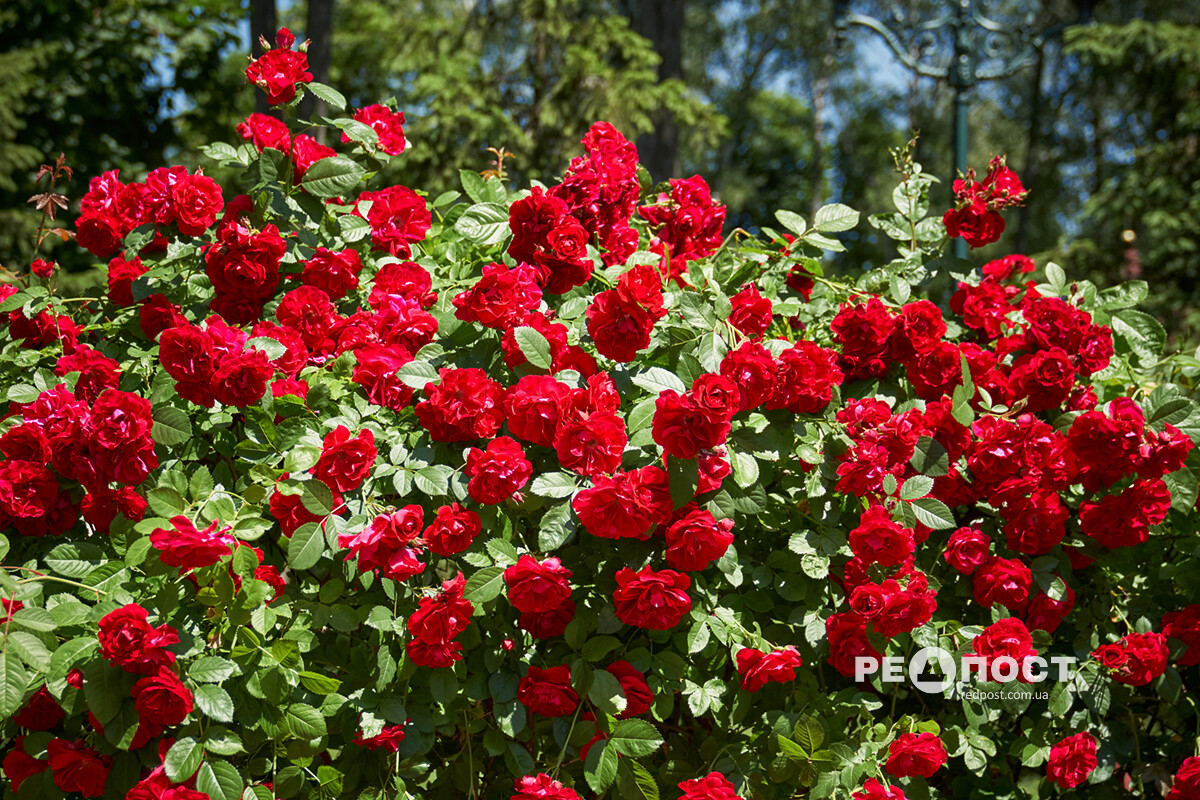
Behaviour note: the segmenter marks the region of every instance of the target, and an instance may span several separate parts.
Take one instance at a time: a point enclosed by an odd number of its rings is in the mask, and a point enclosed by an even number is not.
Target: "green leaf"
[[[758,482],[760,472],[757,461],[752,455],[742,452],[736,452],[731,455],[731,463],[733,475],[738,486],[746,488]]]
[[[803,217],[793,212],[785,210],[776,210],[775,215],[776,219],[790,232],[797,236],[802,236],[807,229],[805,221]]]
[[[214,720],[221,722],[233,722],[234,708],[233,702],[228,692],[220,686],[212,684],[205,684],[197,687],[194,693],[195,706],[202,713]]]
[[[307,523],[295,531],[287,546],[288,560],[292,567],[297,570],[309,569],[317,564],[325,550],[326,542],[323,532],[316,523]]]
[[[923,497],[912,502],[912,508],[918,521],[935,530],[949,529],[957,526],[952,512],[942,501],[929,497]]]
[[[788,758],[792,760],[806,762],[810,759],[810,755],[808,751],[799,744],[780,734],[777,737],[781,752]]]
[[[572,496],[578,488],[574,476],[564,472],[557,472],[540,475],[531,483],[531,492],[538,496],[550,498],[562,498]]]
[[[609,714],[614,716],[624,711],[627,706],[627,702],[624,691],[618,679],[606,670],[599,669],[593,672],[593,681],[588,693],[588,698],[596,707]]]
[[[5,313],[13,311],[22,307],[31,299],[29,295],[23,292],[17,292],[0,302],[0,313]]]
[[[93,635],[69,640],[59,645],[54,652],[51,658],[50,668],[47,674],[47,679],[52,681],[61,680],[81,661],[90,656],[99,646],[97,638]]]
[[[552,363],[551,349],[548,340],[538,331],[528,326],[519,326],[514,329],[514,338],[518,346],[530,364],[537,368],[547,370],[551,369]]]
[[[295,737],[302,739],[315,739],[326,735],[326,726],[325,719],[316,708],[302,704],[293,704],[285,710],[283,720],[284,728]]]
[[[648,770],[636,761],[626,758],[619,761],[620,766],[628,770],[637,789],[643,800],[660,800],[660,790],[654,778]]]
[[[661,367],[651,367],[632,377],[632,382],[639,387],[655,395],[667,390],[673,390],[680,394],[686,393],[687,388],[679,377],[668,370]]]
[[[919,474],[935,477],[947,475],[949,471],[949,456],[944,447],[934,439],[927,436],[922,436],[918,438],[910,464]]]
[[[317,516],[324,517],[332,513],[334,504],[332,492],[328,485],[318,478],[298,482],[301,492],[300,497],[302,504],[307,511]]]
[[[7,397],[9,401],[20,403],[31,403],[37,400],[40,395],[39,390],[34,386],[27,384],[16,384],[8,388]]]
[[[679,459],[668,455],[668,473],[670,494],[675,508],[681,508],[694,498],[698,482],[699,469],[697,459]]]
[[[543,551],[552,551],[561,547],[571,539],[577,526],[577,521],[572,512],[570,503],[562,503],[548,509],[543,516],[539,525],[538,542],[539,549]]]
[[[497,538],[490,540],[485,543],[485,548],[492,557],[499,565],[504,566],[515,564],[518,559],[518,553],[515,547],[509,541]]]
[[[1102,290],[1098,293],[1096,299],[1102,309],[1113,310],[1135,306],[1144,300],[1149,292],[1149,287],[1146,281],[1135,280]]]
[[[1131,309],[1127,309],[1113,313],[1110,323],[1114,335],[1124,341],[1132,351],[1145,360],[1156,360],[1161,353],[1166,339],[1165,331],[1162,326],[1156,319],[1145,313]]]
[[[317,82],[311,82],[303,84],[304,88],[322,100],[331,107],[339,111],[345,110],[346,106],[346,99],[339,91],[325,84]]]
[[[13,716],[22,706],[24,702],[24,695],[28,680],[26,673],[17,656],[14,652],[5,649],[0,654],[0,719],[7,719]]]
[[[192,430],[190,421],[186,412],[172,406],[160,406],[153,410],[154,423],[152,429],[152,437],[155,443],[170,447],[178,446],[187,442],[192,437]]]
[[[614,636],[602,635],[589,638],[583,645],[580,651],[585,660],[594,662],[603,658],[609,653],[621,646],[621,641]]]
[[[316,694],[323,695],[328,695],[337,692],[341,685],[341,681],[335,678],[319,673],[308,671],[300,671],[299,676],[301,684],[308,690]]]
[[[648,756],[658,751],[663,744],[663,740],[656,728],[647,721],[637,718],[618,721],[610,736],[608,742],[621,756]]]
[[[199,767],[203,759],[203,748],[194,738],[188,737],[176,741],[167,753],[163,763],[167,777],[173,782],[182,783],[189,779]]]
[[[237,768],[222,760],[210,760],[202,764],[196,779],[196,790],[208,795],[211,800],[238,800],[242,797],[243,789],[243,781],[240,773]]]
[[[473,604],[478,605],[494,599],[502,593],[504,586],[503,576],[504,568],[494,566],[481,569],[468,578],[464,591],[464,597]]]
[[[259,336],[249,339],[246,343],[246,347],[256,349],[265,353],[268,359],[272,361],[281,357],[287,353],[286,346],[275,339],[268,336]]]
[[[407,386],[416,390],[423,390],[427,384],[432,383],[436,384],[439,379],[438,370],[426,361],[413,360],[400,367],[396,374],[399,379]]]
[[[797,743],[810,753],[819,750],[825,741],[825,731],[820,721],[808,714],[800,718],[794,727],[793,735]]]
[[[356,188],[365,176],[365,169],[351,159],[343,156],[333,156],[318,160],[307,169],[299,185],[312,195],[322,198],[330,198],[346,195]]]
[[[476,244],[487,246],[498,244],[510,234],[508,207],[500,203],[484,202],[473,205],[467,209],[455,224],[455,230],[468,240]]]
[[[445,496],[449,491],[449,480],[454,471],[449,467],[441,464],[435,464],[423,468],[414,473],[413,478],[414,485],[418,490],[427,495],[433,497]]]
[[[585,762],[585,778],[594,791],[602,794],[616,779],[618,767],[617,751],[610,740],[605,740],[592,747]]]
[[[687,635],[686,640],[689,654],[694,654],[702,652],[709,642],[710,638],[710,630],[706,619],[701,619],[694,622]]]
[[[120,709],[122,700],[128,694],[129,686],[125,684],[125,673],[119,669],[113,668],[102,660],[95,660],[83,667],[84,683],[84,695],[89,709],[103,725],[116,716]]]
[[[859,220],[859,212],[843,204],[836,203],[818,208],[814,218],[814,228],[824,233],[848,231],[856,226]]]
[[[370,233],[370,223],[365,219],[353,214],[346,214],[338,217],[338,221],[341,237],[348,243],[359,241],[367,237]]]
[[[147,492],[146,499],[151,510],[161,517],[168,518],[182,514],[187,507],[187,503],[180,493],[171,487],[159,486]]]
[[[34,635],[23,631],[10,631],[6,639],[6,646],[11,649],[32,669],[44,674],[49,673],[51,662],[51,654],[44,643]]]
[[[236,668],[233,662],[218,656],[203,656],[193,662],[187,670],[187,674],[190,679],[199,683],[219,683],[225,681],[233,675]]]
[[[17,611],[12,617],[12,623],[27,630],[42,632],[53,632],[58,626],[54,615],[42,608],[31,606]]]
[[[906,480],[900,488],[899,498],[903,500],[913,500],[925,497],[931,492],[934,486],[934,482],[933,478],[923,475],[916,475]]]

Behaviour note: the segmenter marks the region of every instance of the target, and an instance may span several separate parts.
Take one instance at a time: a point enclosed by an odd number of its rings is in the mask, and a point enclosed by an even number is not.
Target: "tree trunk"
[[[315,82],[328,84],[331,56],[334,0],[308,0],[307,9],[306,34],[310,42],[307,52],[309,68]],[[302,100],[299,111],[302,119],[310,119],[315,115],[327,116],[329,111],[326,102],[308,93]],[[324,145],[328,130],[323,126],[315,128],[315,138]]]
[[[823,201],[824,175],[824,129],[830,77],[834,64],[834,49],[836,45],[836,31],[830,26],[824,44],[824,53],[817,72],[812,82],[812,117],[811,135],[812,143],[812,155],[810,164],[809,181],[810,219],[814,218]]]
[[[632,30],[650,41],[661,59],[658,70],[659,81],[682,78],[682,39],[684,15],[684,0],[658,0],[652,3],[641,0],[625,0],[622,5],[625,16],[629,19]],[[654,130],[639,137],[637,142],[640,159],[656,182],[680,175],[681,169],[679,146],[679,129],[669,109],[661,108],[654,113]]]
[[[250,24],[251,56],[256,57],[262,54],[263,49],[259,39],[264,39],[269,43],[273,44],[277,30],[276,0],[250,0]],[[265,93],[261,90],[256,90],[255,99],[255,110],[259,113],[270,113],[270,107],[267,102]]]
[[[1027,147],[1023,169],[1020,173],[1025,188],[1036,198],[1035,189],[1040,169],[1040,134],[1042,126],[1043,96],[1042,85],[1045,67],[1044,49],[1039,48],[1036,61],[1028,127]],[[1031,206],[1027,203],[1020,208],[1015,245],[1016,253],[1025,254],[1028,245],[1031,219]]]

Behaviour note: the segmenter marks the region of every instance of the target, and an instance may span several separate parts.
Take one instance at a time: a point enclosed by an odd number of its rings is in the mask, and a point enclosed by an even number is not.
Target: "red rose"
[[[82,739],[71,741],[55,738],[50,741],[47,746],[49,766],[55,785],[67,792],[76,792],[86,797],[101,797],[104,792],[104,787],[111,765],[111,757],[102,755],[84,744]]]
[[[627,661],[621,660],[614,662],[604,669],[618,679],[626,699],[626,709],[617,716],[621,719],[625,719],[641,715],[650,709],[654,701],[654,695],[649,686],[644,675]]]
[[[94,256],[103,259],[110,257],[120,249],[125,232],[119,219],[107,213],[99,212],[85,212],[76,222],[76,242]]]
[[[878,298],[873,296],[865,302],[852,305],[843,305],[830,324],[834,339],[842,348],[840,367],[850,380],[881,376],[886,371],[892,360],[892,335],[896,326],[895,319]]]
[[[400,742],[405,739],[405,724],[393,724],[391,725],[384,725],[380,732],[374,736],[367,738],[363,738],[361,730],[355,733],[354,742],[368,749],[379,750],[385,750],[393,754],[398,751]]]
[[[212,377],[215,398],[223,404],[241,408],[255,404],[265,395],[268,383],[275,372],[275,368],[268,359],[266,353],[258,350],[252,350],[224,358]]]
[[[294,139],[292,144],[291,155],[294,166],[293,175],[293,183],[300,184],[306,172],[312,165],[325,158],[336,156],[336,151],[306,134],[298,134]]]
[[[1013,659],[1020,668],[1017,674],[1018,680],[1026,682],[1023,676],[1025,661],[1036,656],[1037,652],[1032,643],[1032,638],[1028,629],[1019,619],[1008,617],[988,626],[972,640],[972,649],[975,654],[984,657],[991,678],[996,681],[998,672],[1006,673],[1008,669],[1000,665],[993,667],[994,660],[1005,657]]]
[[[744,342],[740,347],[728,353],[723,359],[720,366],[720,375],[729,379],[737,386],[740,399],[737,411],[747,411],[758,407],[769,398],[774,390],[776,370],[775,360],[763,346],[754,342]]]
[[[871,644],[867,634],[865,620],[852,613],[831,614],[826,620],[826,632],[830,649],[829,664],[845,677],[852,678],[856,677],[856,662],[859,657],[874,659],[877,665],[882,656]]]
[[[691,586],[691,580],[687,575],[671,570],[655,571],[648,564],[636,573],[626,566],[616,573],[617,588],[613,596],[617,617],[626,624],[650,630],[668,630],[678,625],[683,616],[691,610],[692,602],[686,591]]]
[[[454,579],[444,582],[439,593],[431,597],[424,597],[419,601],[418,608],[409,618],[407,623],[409,632],[419,639],[429,644],[443,645],[449,642],[467,628],[474,610],[473,604],[462,596],[467,582],[460,571]]]
[[[179,313],[179,309],[175,306],[161,294],[153,294],[145,300],[138,310],[139,324],[144,335],[153,341],[164,331],[172,327],[188,324],[186,319]]]
[[[216,353],[212,339],[204,330],[189,324],[169,328],[162,332],[159,343],[159,359],[165,371],[178,382],[200,384],[209,384],[216,367]]]
[[[315,476],[339,492],[353,491],[359,488],[369,474],[377,456],[374,435],[370,429],[364,428],[353,438],[345,426],[339,425],[335,430],[325,436],[321,455],[313,471]]]
[[[313,77],[309,70],[306,53],[290,50],[290,44],[283,44],[290,36],[285,27],[277,35],[277,47],[266,51],[246,67],[246,75],[248,82],[261,88],[267,93],[267,102],[272,105],[277,105],[291,102],[296,96],[296,84],[311,82]]]
[[[675,510],[670,495],[666,473],[657,466],[647,466],[640,469],[595,479],[593,487],[580,491],[572,501],[572,506],[586,530],[593,535],[605,538],[645,538],[652,527],[666,521]]]
[[[25,518],[33,518],[42,517],[50,511],[58,496],[58,482],[54,475],[40,463],[21,461],[0,461],[0,511],[12,517]]]
[[[571,715],[576,709],[580,699],[571,687],[570,668],[565,665],[544,669],[532,666],[519,683],[517,699],[533,713],[546,717],[557,717]]]
[[[121,307],[127,307],[134,304],[132,293],[132,284],[135,279],[146,272],[148,268],[143,265],[140,258],[135,256],[132,261],[127,261],[120,253],[109,262],[107,275],[108,295],[110,302]]]
[[[759,340],[770,326],[772,318],[772,303],[770,299],[761,295],[754,284],[750,284],[730,299],[732,311],[727,321],[752,340]]]
[[[458,642],[450,642],[442,644],[432,644],[421,639],[410,639],[406,646],[406,651],[410,660],[419,666],[438,669],[451,667],[462,658],[462,644]]]
[[[794,647],[789,646],[782,649],[765,653],[754,648],[741,648],[736,655],[736,666],[741,679],[741,686],[749,692],[756,692],[762,689],[767,683],[774,682],[784,683],[794,680],[796,668],[802,665],[802,659]]]
[[[1166,638],[1163,634],[1155,632],[1129,634],[1114,644],[1106,645],[1092,652],[1094,656],[1101,657],[1106,649],[1112,654],[1109,659],[1100,659],[1113,670],[1112,677],[1117,682],[1133,686],[1147,685],[1165,671],[1168,657]]]
[[[36,759],[26,753],[24,747],[25,735],[16,737],[14,747],[7,754],[3,760],[2,769],[4,775],[10,782],[13,792],[18,792],[23,782],[34,775],[40,774],[49,769],[49,761]]]
[[[346,248],[336,253],[324,247],[319,247],[310,258],[303,262],[304,268],[301,277],[303,283],[321,290],[332,300],[341,299],[350,291],[358,287],[358,276],[363,267],[359,254],[354,249]]]
[[[554,610],[571,595],[570,580],[572,573],[562,565],[558,558],[552,557],[540,562],[527,554],[521,556],[516,563],[505,570],[503,574],[510,602],[517,610],[525,612],[542,612]]]
[[[468,492],[473,500],[486,504],[499,504],[510,498],[524,486],[532,475],[532,465],[526,458],[520,444],[510,437],[499,437],[489,442],[486,449],[472,448],[467,456],[464,474],[469,477]]]
[[[418,403],[415,410],[418,420],[429,432],[432,439],[445,442],[467,441],[495,436],[505,418],[503,410],[504,390],[480,368],[443,369],[439,369],[439,384],[428,383],[425,387],[426,398]]]
[[[586,257],[586,245],[589,238],[587,230],[570,215],[567,203],[558,197],[548,194],[539,187],[534,187],[528,196],[511,205],[509,225],[514,237],[507,251],[517,262],[529,264],[536,270],[538,283],[544,292],[551,294],[562,294],[586,282],[591,275],[593,264]]]
[[[455,502],[450,505],[443,505],[437,510],[435,518],[423,534],[425,541],[433,552],[443,556],[450,556],[468,549],[481,529],[481,521],[478,514]]]
[[[459,293],[452,300],[456,310],[455,317],[466,322],[478,322],[486,327],[503,330],[519,325],[529,312],[537,308],[541,301],[542,293],[536,282],[534,270],[525,264],[512,269],[500,263],[489,263],[483,267],[481,279],[470,288]]]
[[[74,391],[78,398],[91,404],[105,388],[115,389],[119,384],[121,373],[118,363],[112,359],[86,345],[77,345],[73,352],[61,356],[56,363],[54,371],[57,376],[65,376],[71,372],[80,372]]]
[[[188,517],[180,515],[170,519],[174,529],[155,529],[150,536],[151,544],[158,550],[163,564],[180,567],[180,573],[215,564],[225,556],[231,554],[234,541],[229,526],[220,527],[218,522],[214,521],[203,531],[198,530]]]
[[[626,363],[633,361],[639,351],[648,348],[654,321],[642,306],[626,297],[617,290],[607,290],[597,294],[586,310],[587,330],[600,354],[615,361]]]
[[[974,574],[973,591],[975,601],[986,608],[991,608],[996,602],[1014,611],[1022,610],[1028,601],[1032,583],[1032,572],[1020,559],[1008,559],[994,556],[984,561]]]
[[[892,521],[888,512],[883,506],[871,506],[861,516],[859,525],[849,533],[849,541],[851,549],[857,557],[868,563],[876,563],[891,567],[902,562],[913,554],[915,547],[914,535],[912,531]]]
[[[389,155],[397,155],[403,152],[406,146],[406,142],[402,127],[405,123],[405,115],[401,112],[392,110],[385,105],[374,104],[359,109],[354,116],[354,120],[370,127],[377,133],[379,148]],[[343,132],[342,142],[347,143],[352,140]]]
[[[352,380],[364,388],[367,397],[372,403],[398,411],[407,407],[411,402],[413,390],[396,375],[399,368],[413,359],[406,349],[399,345],[392,346],[366,346],[355,350],[356,362],[352,375]]]
[[[1200,797],[1200,757],[1187,757],[1182,763],[1174,778],[1174,782],[1170,792],[1166,796],[1165,800],[1195,800]]]
[[[517,438],[542,446],[552,446],[560,415],[560,405],[570,390],[568,386],[547,375],[528,375],[520,378],[516,384],[508,388],[502,405],[509,429]]]
[[[1200,604],[1192,604],[1178,611],[1169,612],[1163,616],[1162,632],[1164,636],[1182,641],[1188,648],[1178,657],[1177,661],[1180,666],[1190,666],[1200,663]]]
[[[369,201],[371,205],[365,216],[371,226],[373,250],[388,252],[398,258],[408,258],[411,252],[410,245],[424,239],[432,223],[432,217],[425,200],[410,189],[402,186],[395,186],[376,191],[360,193],[355,213],[363,217],[360,205]]]
[[[944,745],[938,736],[927,731],[919,734],[905,733],[899,735],[888,747],[889,756],[885,768],[889,774],[901,778],[919,776],[928,779],[947,761],[947,755]]]
[[[511,800],[579,800],[579,795],[573,790],[565,787],[558,781],[543,773],[539,773],[535,776],[525,776],[515,781],[514,788],[515,794],[512,795]]]
[[[1058,347],[1018,357],[1012,367],[1011,380],[1019,398],[1026,398],[1025,413],[1036,413],[1059,408],[1067,399],[1075,381],[1075,373],[1066,352]]]
[[[169,668],[160,668],[156,675],[140,678],[132,687],[132,693],[141,723],[150,726],[167,727],[181,724],[194,707],[192,693]]]
[[[189,236],[199,236],[214,224],[224,205],[220,187],[214,180],[201,174],[183,176],[176,181],[171,191],[171,204],[175,213],[175,222],[180,232]]]
[[[700,571],[705,569],[714,561],[722,557],[728,550],[733,541],[733,519],[724,519],[718,522],[709,511],[697,508],[694,503],[682,508],[666,529],[666,549],[665,556],[668,564],[676,569],[688,571]]]
[[[968,527],[960,527],[950,537],[943,555],[944,559],[955,569],[965,575],[971,575],[987,559],[991,542],[990,538],[980,530]]]
[[[50,693],[44,684],[31,696],[22,709],[11,717],[12,721],[21,727],[33,731],[47,731],[61,723],[65,713],[62,708]]]
[[[1081,785],[1099,765],[1096,753],[1098,741],[1093,735],[1086,731],[1065,738],[1051,747],[1046,767],[1047,778],[1061,788],[1069,789]]]
[[[677,784],[678,788],[684,791],[679,800],[740,800],[733,784],[726,778],[718,772],[711,772],[704,777],[683,781]]]
[[[764,404],[767,409],[785,409],[794,413],[815,413],[825,408],[832,399],[832,387],[842,383],[843,374],[837,365],[837,354],[806,340],[802,340],[781,353],[776,363],[775,382],[774,390]]]
[[[567,599],[551,610],[539,612],[522,612],[518,621],[518,627],[528,632],[534,639],[547,639],[563,635],[567,626],[574,618],[577,607],[573,600]]]
[[[561,422],[554,438],[554,444],[560,465],[581,475],[596,476],[612,473],[619,467],[627,440],[624,420],[613,412],[598,412],[589,414],[584,417]]]
[[[905,794],[899,786],[884,787],[877,779],[871,778],[865,782],[862,790],[851,795],[851,800],[905,800]]]
[[[943,223],[950,238],[962,237],[972,249],[978,248],[997,241],[1005,228],[1005,222],[999,213],[988,208],[982,199],[978,198],[963,208],[947,210],[943,217]]]
[[[130,672],[142,674],[154,674],[160,667],[175,663],[175,654],[165,649],[169,645],[180,642],[175,630],[165,623],[156,628],[148,625],[148,611],[138,604],[128,604],[108,613],[99,622],[98,637],[101,655],[113,665]]]
[[[334,322],[336,312],[327,294],[322,289],[309,285],[291,290],[285,294],[276,311],[276,317],[281,325],[297,331],[307,346],[312,349],[327,335]]]
[[[259,152],[269,148],[285,153],[291,152],[291,138],[286,123],[274,117],[259,113],[252,113],[242,122],[236,126],[236,130],[243,139],[251,142]]]
[[[382,570],[384,576],[400,582],[424,571],[425,564],[418,560],[421,548],[413,542],[422,534],[423,510],[419,505],[409,505],[391,514],[378,515],[363,531],[356,534],[343,533],[338,535],[338,545],[352,550],[347,559],[357,557],[360,571]]]
[[[1072,588],[1063,581],[1065,590],[1060,600],[1053,600],[1047,593],[1040,593],[1032,599],[1025,610],[1024,617],[1026,624],[1031,630],[1038,629],[1053,633],[1074,608],[1076,596]]]
[[[701,449],[712,449],[724,443],[730,429],[729,420],[714,420],[701,409],[690,394],[681,395],[669,389],[660,393],[657,399],[652,425],[652,436],[655,443],[659,444],[668,455],[682,459],[695,458]]]

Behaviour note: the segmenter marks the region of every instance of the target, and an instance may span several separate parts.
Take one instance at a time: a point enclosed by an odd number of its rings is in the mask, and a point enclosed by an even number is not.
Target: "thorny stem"
[[[562,763],[576,723],[583,704],[577,704],[570,728],[569,728],[551,774],[553,778],[557,778]]]

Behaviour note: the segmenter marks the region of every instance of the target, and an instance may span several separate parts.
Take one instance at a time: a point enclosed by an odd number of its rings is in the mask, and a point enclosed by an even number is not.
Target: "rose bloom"
[[[526,676],[520,681],[517,699],[533,713],[548,717],[566,716],[575,712],[580,699],[571,686],[570,668],[565,665],[544,669],[531,666]]]
[[[911,556],[914,551],[915,543],[913,532],[892,521],[888,512],[883,506],[871,506],[861,516],[859,525],[849,533],[849,544],[856,557],[869,564],[876,563],[886,566],[892,566],[900,563]]]
[[[389,155],[397,155],[403,152],[406,146],[406,141],[402,127],[405,123],[405,116],[403,112],[395,111],[381,104],[373,104],[359,109],[354,116],[354,120],[370,127],[377,133],[379,148]],[[342,142],[347,143],[352,140],[343,132]]]
[[[985,658],[990,676],[992,663],[996,658],[1007,656],[1015,660],[1018,666],[1017,679],[1027,683],[1021,675],[1025,661],[1037,655],[1032,643],[1032,638],[1028,629],[1019,619],[1008,617],[988,626],[972,640],[972,649],[974,653]]]
[[[1164,800],[1195,800],[1200,797],[1200,757],[1189,757],[1184,760],[1176,773],[1172,787]]]
[[[516,780],[514,786],[514,793],[510,800],[579,800],[579,796],[574,790],[567,788],[560,782],[543,773],[539,773],[534,776],[525,776]]]
[[[737,670],[741,678],[741,686],[748,691],[755,692],[761,690],[767,683],[774,682],[782,683],[794,680],[796,668],[802,665],[802,659],[794,647],[789,646],[782,649],[764,653],[754,648],[743,648],[738,651],[736,657]]]
[[[1049,758],[1046,767],[1047,778],[1061,788],[1068,789],[1078,786],[1084,782],[1097,767],[1097,739],[1087,731],[1065,738],[1051,747]]]
[[[215,520],[203,531],[198,530],[188,517],[180,515],[170,519],[174,529],[155,529],[150,536],[151,544],[157,549],[164,564],[179,567],[181,574],[187,571],[215,564],[223,557],[231,554],[234,541],[230,526],[219,527],[219,523]]]
[[[268,383],[275,371],[264,352],[257,350],[251,350],[240,354],[226,358],[221,362],[212,379],[215,398],[222,404],[242,408],[255,404],[265,395]]]
[[[518,621],[518,627],[528,632],[534,639],[548,639],[563,635],[567,626],[574,618],[577,607],[573,600],[567,599],[551,610],[535,612],[522,612]]]
[[[987,559],[991,541],[989,537],[980,530],[968,527],[960,527],[950,537],[943,555],[945,561],[956,570],[965,575],[970,575]]]
[[[973,593],[975,601],[988,609],[998,603],[1012,610],[1020,610],[1024,608],[1029,598],[1033,580],[1031,569],[1018,559],[1007,559],[997,556],[992,556],[986,560],[974,574],[973,583]]]
[[[419,639],[429,644],[438,645],[446,644],[468,627],[474,608],[473,604],[462,596],[467,582],[464,576],[460,571],[454,579],[444,582],[439,593],[431,597],[422,597],[418,604],[418,608],[409,618],[407,623],[409,632]]]
[[[693,503],[677,512],[677,518],[668,525],[666,531],[667,548],[665,554],[668,564],[676,569],[688,571],[700,571],[706,569],[711,563],[724,555],[733,541],[733,520],[725,519],[718,522],[709,511],[697,508]]]
[[[397,752],[401,741],[405,738],[405,724],[384,725],[379,734],[368,738],[363,738],[361,730],[356,732],[354,742],[366,748],[377,750],[385,750],[392,753]]]
[[[171,190],[171,203],[175,212],[175,222],[180,232],[188,236],[200,236],[214,224],[224,204],[220,188],[213,179],[201,174],[181,176],[175,183]]]
[[[448,369],[443,367],[439,372],[440,383],[427,383],[424,390],[426,398],[417,404],[415,410],[418,420],[435,441],[452,442],[489,438],[496,434],[504,420],[502,405],[505,397],[504,389],[481,369],[473,368]]]
[[[613,412],[597,412],[580,419],[574,419],[560,424],[554,438],[555,450],[561,465],[579,474],[593,477],[612,473],[619,467],[627,441],[624,419]]]
[[[365,216],[370,224],[373,249],[377,251],[385,251],[398,258],[408,258],[411,254],[411,244],[423,240],[432,224],[431,214],[425,200],[411,189],[401,186],[393,186],[377,191],[367,191],[359,194],[358,204],[369,201],[371,205]],[[360,208],[356,205],[355,215],[363,216]]]
[[[24,747],[25,735],[15,737],[14,746],[3,759],[2,768],[3,774],[9,781],[14,792],[18,792],[24,781],[49,769],[49,761],[36,759],[26,753]]]
[[[148,625],[148,610],[137,604],[128,604],[108,613],[99,622],[98,636],[101,655],[113,665],[134,673],[154,674],[160,667],[175,663],[175,654],[165,649],[169,645],[180,642],[176,630],[165,623],[156,628]]]
[[[502,330],[521,324],[528,312],[537,309],[543,295],[536,282],[534,270],[525,264],[512,269],[500,263],[489,263],[483,267],[482,276],[472,287],[457,294],[453,299],[456,318],[468,322],[477,322],[486,327]]]
[[[331,488],[341,492],[357,490],[369,474],[377,455],[373,431],[365,428],[352,438],[346,426],[339,425],[335,430],[325,436],[321,455],[314,470],[315,477],[323,481]]]
[[[851,800],[905,800],[905,794],[899,786],[884,787],[877,779],[872,778],[865,782],[862,790],[851,795]]]
[[[770,325],[772,317],[772,303],[770,299],[761,295],[755,285],[750,284],[731,298],[732,311],[728,319],[731,325],[751,339],[759,341]]]
[[[704,777],[683,781],[677,784],[678,788],[684,791],[679,800],[740,800],[735,788],[731,782],[718,772],[711,772]]]
[[[450,642],[439,644],[432,644],[417,637],[409,641],[406,646],[406,651],[410,660],[419,666],[437,669],[452,667],[454,663],[461,660],[462,644],[458,642]]]
[[[104,788],[112,762],[111,757],[102,755],[84,744],[82,739],[71,741],[55,738],[50,741],[47,746],[49,766],[55,785],[64,791],[78,793],[85,797],[102,797]]]
[[[503,574],[510,602],[517,610],[525,612],[543,612],[553,610],[571,595],[570,579],[572,572],[561,565],[559,558],[552,557],[540,562],[526,553],[518,559],[517,563],[507,568]]]
[[[713,449],[724,444],[730,430],[729,419],[712,419],[695,401],[691,394],[679,395],[676,391],[668,389],[660,393],[657,399],[652,425],[652,440],[662,447],[665,453],[676,458],[685,459],[696,458],[701,449]]]
[[[656,466],[648,466],[640,469],[596,478],[593,486],[577,493],[572,501],[572,507],[586,530],[593,535],[605,538],[645,538],[651,528],[670,519],[673,509],[666,472]]]
[[[358,276],[363,267],[359,254],[352,247],[335,252],[320,246],[309,259],[303,262],[304,268],[301,277],[303,283],[321,290],[332,300],[342,299],[349,291],[358,288]]]
[[[568,386],[547,375],[528,375],[520,378],[517,383],[507,389],[503,403],[503,408],[509,428],[513,435],[524,441],[543,446],[552,446],[559,419],[561,402],[571,390]]]
[[[1187,649],[1178,657],[1178,665],[1183,666],[1192,666],[1200,662],[1200,604],[1192,604],[1178,611],[1169,612],[1163,616],[1162,632],[1164,636],[1182,641],[1187,645]]]
[[[131,693],[134,698],[140,721],[149,726],[165,727],[179,725],[193,709],[193,694],[169,668],[161,667],[157,674],[139,679],[134,685]]]
[[[64,717],[64,711],[44,684],[33,694],[20,711],[11,717],[12,721],[22,728],[33,731],[46,731],[58,725]]]
[[[646,311],[636,302],[627,298],[617,290],[607,290],[597,294],[586,311],[587,330],[600,354],[617,362],[627,363],[634,360],[638,352],[649,346],[654,321]]]
[[[604,669],[618,679],[624,693],[627,702],[625,710],[618,715],[621,720],[643,714],[650,709],[654,701],[654,696],[646,680],[645,675],[635,668],[628,661],[620,660],[611,664]]]
[[[290,45],[295,39],[285,27],[278,32],[276,39],[277,47],[267,51],[250,63],[245,72],[248,82],[261,88],[267,93],[267,102],[272,105],[277,105],[291,102],[296,94],[295,84],[311,82],[313,77],[309,70],[306,53],[291,50]]]
[[[472,447],[467,456],[464,474],[469,477],[468,492],[474,501],[486,504],[499,504],[510,498],[527,483],[532,474],[532,464],[526,458],[520,444],[510,437],[502,436],[489,442],[486,450]]]
[[[1111,676],[1117,682],[1133,686],[1147,685],[1165,671],[1168,657],[1168,649],[1165,635],[1155,632],[1129,634],[1115,643],[1104,645],[1092,652],[1103,664],[1114,670]]]
[[[932,733],[924,732],[919,734],[905,733],[897,737],[889,746],[889,757],[885,767],[888,773],[897,777],[921,776],[928,779],[947,761],[947,753],[939,737]]]
[[[729,352],[723,359],[720,366],[720,375],[730,379],[737,386],[740,398],[738,411],[746,411],[757,407],[766,401],[774,391],[776,368],[775,360],[763,345],[747,341],[735,350]]]
[[[636,573],[626,566],[616,573],[617,589],[613,595],[617,617],[626,624],[651,630],[668,630],[678,625],[683,616],[690,611],[692,603],[686,591],[691,586],[691,580],[687,575],[671,570],[655,571],[648,564]]]
[[[462,506],[456,502],[438,508],[434,519],[424,532],[423,536],[430,550],[441,556],[452,556],[469,548],[481,529],[481,520],[477,513]]]

